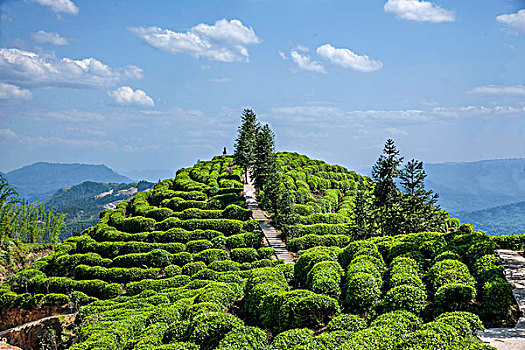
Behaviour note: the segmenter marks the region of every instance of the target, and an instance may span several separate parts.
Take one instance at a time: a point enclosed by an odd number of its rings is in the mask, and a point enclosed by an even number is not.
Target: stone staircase
[[[275,256],[279,259],[283,259],[285,264],[294,263],[293,257],[287,248],[285,243],[281,238],[281,233],[271,224],[267,213],[260,208],[256,199],[256,192],[252,180],[248,175],[248,183],[244,185],[244,192],[246,201],[249,209],[253,212],[252,216],[254,220],[258,221],[260,228],[264,234],[267,245],[275,249]]]

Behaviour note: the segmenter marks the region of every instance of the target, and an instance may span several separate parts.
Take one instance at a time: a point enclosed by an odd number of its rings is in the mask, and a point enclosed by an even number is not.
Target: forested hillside
[[[525,201],[515,203],[466,213],[460,213],[459,216],[466,221],[471,222],[479,229],[485,231],[489,234],[493,234],[497,235],[502,234],[525,234]]]
[[[61,188],[51,196],[45,198],[40,201],[48,209],[67,214],[65,219],[66,224],[61,233],[61,238],[66,239],[70,237],[76,232],[80,232],[89,227],[93,226],[97,223],[99,213],[105,207],[115,207],[119,201],[128,200],[138,192],[153,188],[153,183],[144,181],[129,183],[100,183],[88,181],[68,188]]]

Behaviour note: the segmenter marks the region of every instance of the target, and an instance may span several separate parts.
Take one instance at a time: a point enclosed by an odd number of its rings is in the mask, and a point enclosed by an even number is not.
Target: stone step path
[[[499,350],[510,350],[525,349],[525,257],[514,251],[501,249],[496,251],[502,260],[502,263],[505,268],[504,273],[508,282],[514,284],[515,288],[513,294],[519,307],[520,315],[518,322],[514,328],[492,328],[478,333],[479,338],[484,342],[495,347]]]
[[[244,193],[248,208],[253,212],[252,216],[254,220],[258,221],[260,227],[265,237],[266,242],[270,247],[274,248],[277,259],[283,259],[285,264],[294,263],[293,257],[287,249],[286,245],[281,238],[280,230],[278,230],[271,224],[267,214],[260,208],[256,199],[256,192],[252,180],[248,175],[248,183],[244,185]]]

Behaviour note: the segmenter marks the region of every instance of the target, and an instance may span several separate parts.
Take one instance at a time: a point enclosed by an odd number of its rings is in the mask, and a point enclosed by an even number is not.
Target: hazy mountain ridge
[[[103,164],[99,165],[83,164],[78,163],[70,164],[39,162],[5,173],[5,177],[8,181],[17,191],[22,198],[29,201],[36,201],[53,194],[61,188],[74,186],[83,182],[88,181],[107,183],[129,183],[134,181],[129,178],[117,173]]]
[[[487,160],[472,162],[425,164],[425,169],[428,175],[427,180],[427,187],[440,194],[440,203],[444,209],[454,212],[469,212],[518,202],[525,198],[525,157],[515,159],[509,159]]]
[[[457,213],[463,222],[470,222],[474,224],[477,229],[485,231],[490,234],[501,234],[506,233],[525,234],[525,201],[515,203],[466,213]]]

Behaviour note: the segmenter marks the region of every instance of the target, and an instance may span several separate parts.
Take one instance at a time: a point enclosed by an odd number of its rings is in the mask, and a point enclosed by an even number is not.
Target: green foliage
[[[255,327],[242,326],[229,332],[219,343],[219,346],[215,349],[220,350],[263,350],[268,347],[267,338],[265,333],[262,329]]]
[[[409,311],[415,314],[420,314],[426,305],[427,295],[424,289],[414,286],[406,284],[402,284],[392,288],[386,293],[383,305],[386,311],[403,310]]]
[[[201,261],[207,264],[208,265],[215,261],[220,260],[225,260],[229,259],[229,255],[227,251],[220,249],[206,249],[194,255],[194,260],[197,261]]]
[[[0,174],[0,246],[11,240],[17,239],[25,243],[50,243],[55,244],[59,241],[59,236],[64,227],[65,221],[67,214],[61,213],[57,213],[52,209],[46,209],[42,203],[27,203],[20,199],[17,192],[12,188],[4,177]]]
[[[256,158],[256,154],[257,134],[260,127],[255,115],[251,109],[244,109],[243,113],[241,117],[242,123],[238,130],[238,134],[234,146],[234,159],[236,164],[247,170],[250,166],[254,165]]]
[[[253,248],[235,248],[231,250],[230,255],[232,260],[241,263],[248,262],[252,262],[258,260],[259,256],[259,254],[257,250]]]
[[[345,331],[356,332],[365,329],[367,326],[366,321],[362,318],[356,315],[343,314],[333,318],[328,324],[326,330],[328,332],[341,331]]]
[[[318,294],[324,294],[338,300],[341,294],[340,284],[343,273],[342,267],[336,261],[323,261],[314,265],[307,275],[306,285],[308,289]]]
[[[227,219],[231,219],[243,221],[246,221],[252,218],[252,211],[247,209],[245,209],[237,205],[233,204],[229,204],[222,212],[222,216]]]
[[[296,280],[300,285],[306,283],[307,278],[308,274],[315,264],[322,261],[334,261],[337,259],[338,249],[336,249],[325,247],[316,247],[306,251],[302,254],[296,262],[294,266],[294,276]]]
[[[304,328],[302,329],[294,329],[283,332],[279,334],[274,338],[272,343],[269,349],[274,350],[293,349],[300,346],[308,346],[313,339],[314,332],[309,329]]]
[[[251,175],[253,176],[255,189],[263,189],[268,182],[273,173],[275,158],[274,152],[275,148],[274,134],[266,123],[257,133],[256,137],[255,137],[254,158],[253,166]]]
[[[243,326],[243,321],[236,317],[230,314],[219,312],[211,312],[205,313],[196,316],[192,321],[189,328],[189,340],[200,346],[202,350],[213,349],[218,346],[221,340],[231,331]]]
[[[44,305],[51,306],[63,306],[69,304],[70,300],[70,299],[67,295],[63,294],[56,293],[52,293],[45,295],[42,301],[43,306]]]
[[[474,287],[460,283],[446,283],[437,290],[435,294],[435,304],[440,310],[447,311],[452,311],[467,310],[473,303],[476,297],[476,290]]]
[[[192,262],[184,265],[182,268],[182,274],[186,275],[191,276],[204,269],[206,269],[207,265],[204,262],[200,261],[195,261],[197,262]]]
[[[379,300],[381,293],[381,283],[372,274],[359,272],[348,275],[346,294],[344,304],[346,309],[352,312],[365,315],[369,313],[372,306]]]

